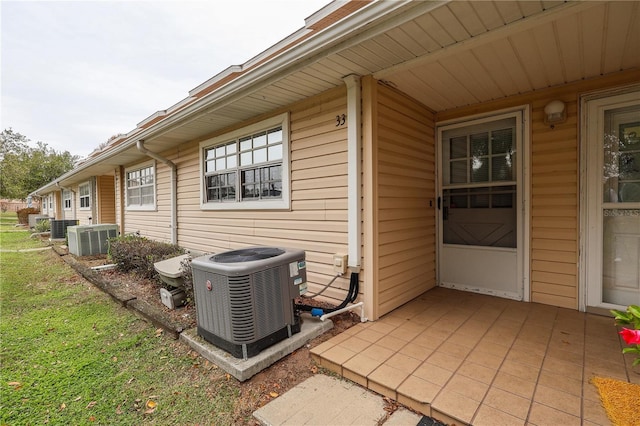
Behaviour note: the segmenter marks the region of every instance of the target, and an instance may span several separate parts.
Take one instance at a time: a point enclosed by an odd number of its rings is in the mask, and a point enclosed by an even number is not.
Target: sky
[[[39,140],[59,152],[67,151],[83,158],[113,135],[130,132],[142,121],[159,110],[166,109],[187,97],[190,90],[232,65],[242,64],[304,26],[304,20],[327,4],[331,0],[224,0],[190,1],[170,0],[158,1],[146,0],[58,1],[0,0],[0,93],[0,131],[10,128],[31,140],[33,147]]]

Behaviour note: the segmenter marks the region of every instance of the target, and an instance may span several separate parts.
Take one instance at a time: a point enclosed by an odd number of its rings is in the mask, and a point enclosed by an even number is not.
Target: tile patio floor
[[[625,359],[620,351],[623,346],[612,318],[534,303],[527,303],[441,288],[436,288],[374,322],[361,323],[312,349],[312,356],[317,363],[369,389],[393,399],[421,413],[448,423],[482,425],[604,425],[610,424],[600,403],[596,387],[589,382],[593,376],[611,377],[640,384],[640,374],[631,370],[631,356]]]

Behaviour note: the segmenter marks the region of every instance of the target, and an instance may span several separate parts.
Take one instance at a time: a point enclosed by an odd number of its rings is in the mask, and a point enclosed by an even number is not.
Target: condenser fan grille
[[[257,247],[255,248],[241,249],[222,253],[214,256],[210,259],[214,262],[219,263],[236,263],[260,260],[275,257],[285,253],[285,251],[281,249],[273,247]]]

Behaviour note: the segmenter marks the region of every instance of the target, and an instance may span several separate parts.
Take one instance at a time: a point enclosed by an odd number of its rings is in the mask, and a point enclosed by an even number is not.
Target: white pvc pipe
[[[362,151],[361,134],[361,80],[359,76],[351,74],[343,78],[347,88],[347,111],[348,181],[348,265],[353,272],[359,272],[361,259],[361,194]]]
[[[107,265],[102,265],[91,267],[91,269],[97,271],[115,269],[117,266],[117,264],[105,264]]]
[[[362,308],[361,309],[361,313],[360,316],[361,320],[364,319],[364,302],[358,302],[358,303],[348,306],[320,316],[320,320],[323,321],[326,319],[344,312],[352,310],[358,307]],[[366,321],[365,319],[363,322]]]

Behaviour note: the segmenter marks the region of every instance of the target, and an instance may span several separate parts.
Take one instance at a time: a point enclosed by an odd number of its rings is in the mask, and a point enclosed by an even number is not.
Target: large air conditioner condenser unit
[[[75,219],[72,220],[68,219],[54,219],[50,221],[51,237],[52,240],[57,239],[66,239],[67,228],[71,226],[78,226],[79,221]]]
[[[197,333],[206,340],[236,357],[245,359],[256,355],[265,348],[287,338],[300,331],[301,320],[294,307],[294,301],[306,287],[306,267],[304,251],[292,249],[271,247],[253,247],[221,253],[216,255],[205,255],[192,260],[193,281],[197,320]]]
[[[67,227],[67,231],[69,252],[77,256],[86,256],[100,254],[106,254],[108,251],[108,242],[109,238],[114,238],[118,236],[118,225],[114,224],[101,224],[99,225],[87,225],[71,226]]]

